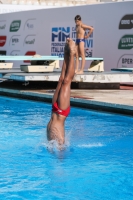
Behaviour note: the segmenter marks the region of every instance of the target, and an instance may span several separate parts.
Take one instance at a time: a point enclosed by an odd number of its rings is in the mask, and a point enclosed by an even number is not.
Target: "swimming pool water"
[[[56,148],[51,154],[47,149],[46,126],[50,116],[51,104],[3,97],[0,97],[0,183],[0,200],[21,200],[33,199],[40,200],[57,200],[55,199],[75,200],[133,200],[133,118],[131,117],[82,109],[72,107],[70,116],[66,119],[66,130],[67,146],[65,150],[60,153]]]

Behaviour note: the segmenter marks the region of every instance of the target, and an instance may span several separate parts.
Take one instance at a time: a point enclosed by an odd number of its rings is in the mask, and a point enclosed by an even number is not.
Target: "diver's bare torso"
[[[47,126],[47,138],[49,141],[52,140],[57,140],[59,144],[64,144],[65,141],[64,140],[65,131],[64,130],[64,125],[66,117],[53,112],[52,111],[52,115],[50,120]]]
[[[86,29],[82,28],[82,24],[78,25],[76,25],[76,38],[79,39],[84,39],[85,31],[85,30]]]

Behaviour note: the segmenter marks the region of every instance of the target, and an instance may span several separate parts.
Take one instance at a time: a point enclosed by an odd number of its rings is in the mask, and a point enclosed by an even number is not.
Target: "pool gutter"
[[[103,111],[117,113],[122,114],[129,115],[133,116],[133,106],[126,105],[120,104],[110,103],[106,102],[96,101],[92,99],[88,99],[78,98],[71,97],[70,102],[71,100],[71,105],[77,107],[90,109]],[[37,92],[34,92],[21,90],[2,88],[0,88],[0,95],[14,97],[18,98],[27,99],[44,102],[48,102],[51,103],[53,95],[54,94],[49,94]]]

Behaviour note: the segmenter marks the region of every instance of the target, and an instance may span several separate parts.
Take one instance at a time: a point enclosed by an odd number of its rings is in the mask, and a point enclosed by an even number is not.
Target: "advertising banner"
[[[83,23],[90,26],[94,28],[93,32],[89,38],[85,40],[85,53],[86,57],[100,57],[104,58],[105,71],[109,71],[112,68],[129,67],[133,67],[133,0],[128,2],[110,3],[70,7],[58,8],[46,9],[23,11],[24,12],[9,13],[0,15],[0,52],[6,52],[6,55],[32,55],[36,54],[45,55],[51,55],[63,57],[64,47],[67,37],[72,38],[75,42],[76,38],[76,33],[74,17],[77,15],[80,15]],[[24,61],[20,62],[14,62],[14,67],[18,67],[19,64],[30,61]],[[88,62],[86,62],[86,68],[88,68]]]

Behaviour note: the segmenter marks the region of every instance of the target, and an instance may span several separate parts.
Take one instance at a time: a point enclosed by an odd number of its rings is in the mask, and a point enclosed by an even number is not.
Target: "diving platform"
[[[133,68],[112,68],[111,71],[115,71],[124,72],[133,72]]]
[[[59,63],[59,61],[63,61],[64,59],[57,56],[42,56],[37,54],[33,56],[0,56],[0,61],[4,61],[0,63],[0,69],[11,69],[13,66],[13,62],[11,61],[22,61],[25,63],[27,63],[28,60],[28,64],[21,64],[20,67],[21,71],[26,72],[52,72],[55,70],[53,69],[58,69],[60,68]],[[92,61],[89,67],[88,66],[88,71],[97,71],[101,72],[104,71],[104,63],[103,58],[86,57],[85,60],[88,61]],[[8,64],[7,61],[10,61]],[[81,60],[81,58],[78,59]]]
[[[0,56],[0,60],[9,61],[23,61],[27,60],[31,62],[30,63],[18,66],[18,68],[0,69],[0,77],[1,79],[25,82],[36,81],[49,81],[53,82],[53,81],[57,82],[59,79],[61,71],[61,69],[59,65],[59,61],[62,61],[63,59],[56,56],[44,56],[37,55],[33,56]],[[103,58],[95,58],[89,57],[85,59],[91,61],[92,61],[90,65],[84,73],[85,74],[75,75],[72,82],[83,83],[133,83],[133,70],[121,70],[122,71],[117,70],[113,70],[108,72],[104,71],[104,62]],[[40,67],[40,72],[39,70]]]

